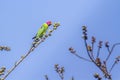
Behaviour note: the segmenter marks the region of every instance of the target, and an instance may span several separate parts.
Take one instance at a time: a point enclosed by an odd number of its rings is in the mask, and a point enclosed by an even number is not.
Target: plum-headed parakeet
[[[34,37],[31,39],[38,40],[40,39],[38,38],[42,38],[45,34],[48,28],[52,23],[51,21],[47,21],[46,23],[43,23],[41,27],[38,31],[35,37]]]

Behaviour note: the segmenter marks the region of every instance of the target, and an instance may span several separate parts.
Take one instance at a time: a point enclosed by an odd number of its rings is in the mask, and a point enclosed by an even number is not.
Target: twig
[[[112,66],[109,71],[110,74],[116,64],[120,61],[120,56],[118,56],[114,62]]]
[[[108,47],[107,46],[108,54],[108,55],[105,61],[107,62],[111,54],[110,48]]]
[[[100,51],[100,47],[98,47],[97,54],[97,59],[99,57]]]
[[[109,53],[106,59],[106,63],[107,62],[110,56],[114,49],[117,45],[120,45],[120,43],[115,43],[112,47],[110,51],[108,48]]]
[[[78,55],[74,49],[75,48],[70,47],[69,50],[71,53],[80,59],[90,62],[92,61],[85,58]]]
[[[80,56],[79,55],[75,53],[74,55],[78,57],[78,58],[89,62],[93,62],[92,61]]]
[[[62,80],[64,80],[63,74],[58,74],[61,79]]]
[[[92,41],[92,46],[91,57],[95,60],[93,53],[94,47],[94,43]]]
[[[95,61],[94,52],[93,54],[94,50],[94,44],[96,41],[96,39],[93,35],[91,39],[92,47],[91,55]]]
[[[98,59],[100,52],[101,47],[102,49],[102,41],[99,41],[98,49],[97,53],[97,57]]]
[[[114,67],[116,63],[116,61],[115,61],[110,69],[109,73],[111,73],[111,72]]]

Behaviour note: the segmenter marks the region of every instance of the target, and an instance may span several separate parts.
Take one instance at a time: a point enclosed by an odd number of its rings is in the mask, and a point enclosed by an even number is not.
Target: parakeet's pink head
[[[47,21],[46,23],[48,26],[52,25],[52,22],[51,21]]]

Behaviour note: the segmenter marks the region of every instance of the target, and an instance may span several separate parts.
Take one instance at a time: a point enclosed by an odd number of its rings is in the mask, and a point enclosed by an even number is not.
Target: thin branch
[[[70,47],[69,50],[71,53],[80,59],[90,62],[92,62],[92,61],[80,56],[75,52],[77,51],[73,49],[75,48]]]
[[[64,78],[63,74],[58,74],[61,79],[62,80],[64,80]]]
[[[106,72],[109,73],[108,70],[107,66],[105,61],[103,61],[103,62],[105,66]]]
[[[100,52],[100,47],[98,47],[97,54],[96,58],[97,57],[98,59]]]
[[[110,74],[106,71],[106,67],[105,70],[101,67],[97,66],[103,73],[106,77],[107,78],[109,79],[111,76],[112,75],[108,75]]]
[[[116,63],[116,61],[115,61],[109,71],[110,74],[111,72],[114,67]]]
[[[110,54],[110,50],[108,46],[107,49]]]
[[[90,62],[93,62],[90,60],[85,58],[78,55],[79,54],[74,53],[74,55],[80,59]]]
[[[111,54],[116,46],[120,45],[120,43],[116,43],[112,46],[111,50],[108,49],[109,54],[108,55],[106,59],[106,63],[107,62],[111,55]]]
[[[91,56],[88,50],[88,46],[86,40],[84,40],[85,45],[87,53],[92,62],[94,62],[95,64],[95,62]]]
[[[116,43],[112,46],[111,53],[112,53],[114,49],[117,45],[120,45],[120,43]]]
[[[95,61],[94,50],[94,43],[96,42],[96,38],[93,36],[92,35],[91,41],[92,45],[92,49],[91,54],[92,57]]]
[[[94,43],[92,43],[92,46],[91,57],[95,60],[93,53],[94,47]]]
[[[104,42],[100,41],[99,42],[97,54],[97,58],[98,58],[100,53],[100,49],[102,48],[102,43]]]
[[[116,64],[120,61],[120,56],[118,56],[114,62],[112,66],[109,71],[110,74]]]
[[[107,46],[108,54],[108,55],[105,61],[107,62],[111,54],[110,48],[108,47]]]

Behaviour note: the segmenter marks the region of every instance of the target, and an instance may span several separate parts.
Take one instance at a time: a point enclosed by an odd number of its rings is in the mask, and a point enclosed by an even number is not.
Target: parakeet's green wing
[[[39,38],[43,36],[44,29],[43,25],[38,31],[36,35],[36,38]]]
[[[41,27],[36,34],[32,39],[36,39],[37,38],[38,39],[40,35],[41,35],[44,30],[44,27]]]
[[[40,38],[43,37],[43,36],[46,32],[48,28],[48,26],[45,22],[40,29],[39,29],[37,33],[36,38]]]

